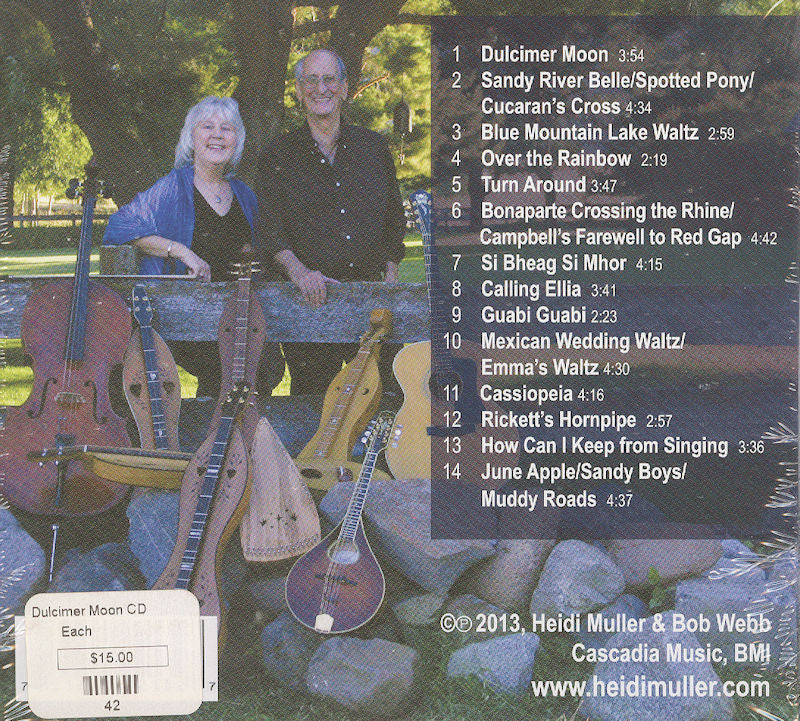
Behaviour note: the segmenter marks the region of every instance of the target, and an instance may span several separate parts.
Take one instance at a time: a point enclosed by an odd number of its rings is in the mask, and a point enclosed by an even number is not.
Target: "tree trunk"
[[[331,34],[330,47],[342,57],[348,73],[350,94],[354,94],[359,88],[364,51],[368,43],[385,27],[396,19],[400,10],[405,4],[405,0],[385,0],[367,5],[361,0],[348,0],[340,4]]]
[[[247,132],[247,136],[244,153],[238,174],[252,184],[257,183],[257,157],[277,136],[281,131],[284,113],[284,93],[288,60],[291,44],[294,2],[287,0],[239,0],[232,3],[234,31],[240,68],[240,81],[235,94]]]
[[[52,39],[57,60],[69,91],[73,118],[87,137],[101,171],[102,178],[114,181],[117,188],[116,202],[120,205],[130,200],[137,191],[151,184],[158,176],[157,165],[149,149],[139,140],[140,134],[129,112],[126,94],[118,81],[119,74],[114,70],[113,63],[104,50],[94,29],[89,11],[90,4],[82,0],[29,0],[23,7],[45,25]]]

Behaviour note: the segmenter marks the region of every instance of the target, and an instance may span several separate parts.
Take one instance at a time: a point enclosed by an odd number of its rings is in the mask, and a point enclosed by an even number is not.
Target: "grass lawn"
[[[403,721],[579,721],[586,719],[576,713],[580,699],[570,697],[561,699],[537,699],[530,693],[519,698],[496,693],[475,679],[448,679],[445,674],[450,653],[458,648],[457,640],[432,629],[412,630],[413,637],[406,641],[420,653],[420,676],[423,688],[420,698],[407,714],[399,717]],[[203,704],[197,712],[189,716],[165,717],[174,720],[219,721],[367,721],[366,717],[352,714],[331,704],[288,691],[268,679],[261,666],[261,652],[258,641],[262,624],[250,624],[240,630],[245,646],[237,646],[237,653],[224,652],[220,662],[220,702]],[[588,669],[572,661],[568,656],[573,642],[569,637],[550,634],[542,639],[536,658],[533,680],[586,680]],[[752,721],[766,718],[775,721],[789,721],[796,718],[796,712],[785,699],[787,689],[772,678],[770,699],[736,699],[735,721]],[[0,671],[0,699],[10,699],[13,695],[13,671]],[[756,670],[743,671],[737,676],[718,666],[721,680],[750,680],[759,675]],[[754,714],[753,708],[763,709],[768,715]],[[11,718],[28,719],[29,715],[15,716]]]
[[[75,250],[71,248],[49,250],[15,249],[13,245],[3,248],[0,257],[0,274],[19,275],[69,274],[74,272]],[[23,360],[20,339],[0,339],[0,406],[21,405],[27,397],[31,389],[33,373]],[[425,282],[425,272],[421,241],[419,234],[407,235],[406,245],[407,249],[406,257],[399,267],[400,282]],[[196,378],[179,368],[182,397],[195,397],[197,385]],[[275,395],[289,395],[290,376],[287,369],[281,382],[272,393]],[[99,273],[99,255],[97,251],[91,254],[91,272]]]

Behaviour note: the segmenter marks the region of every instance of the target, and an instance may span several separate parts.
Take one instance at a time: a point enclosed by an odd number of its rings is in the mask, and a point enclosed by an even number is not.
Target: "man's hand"
[[[327,301],[327,283],[338,284],[337,280],[327,277],[319,271],[313,271],[309,269],[295,256],[291,250],[285,249],[275,255],[275,260],[284,267],[291,281],[298,287],[304,298],[312,307],[317,308]]]
[[[314,308],[321,306],[327,301],[327,283],[339,284],[339,281],[328,277],[317,271],[308,271],[306,274],[292,279],[302,293],[305,300]]]
[[[385,282],[390,283],[397,283],[399,278],[399,265],[396,263],[391,261],[387,261],[385,270],[384,274],[384,278]]]

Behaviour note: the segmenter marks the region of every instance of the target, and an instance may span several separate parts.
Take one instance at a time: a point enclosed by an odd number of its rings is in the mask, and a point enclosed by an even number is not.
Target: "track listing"
[[[779,521],[765,507],[788,451],[780,443],[780,428],[797,426],[791,384],[796,377],[796,206],[799,87],[777,39],[790,36],[783,20],[743,18],[448,18],[433,21],[432,132],[433,186],[429,233],[423,233],[432,305],[431,427],[433,535],[445,538],[671,538],[726,534],[758,538]]]

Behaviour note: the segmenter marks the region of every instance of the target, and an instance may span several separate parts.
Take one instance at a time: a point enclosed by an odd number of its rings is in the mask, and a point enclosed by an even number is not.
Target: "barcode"
[[[83,694],[88,696],[109,695],[118,695],[139,694],[138,674],[125,674],[121,675],[106,675],[82,676],[83,688]]]

